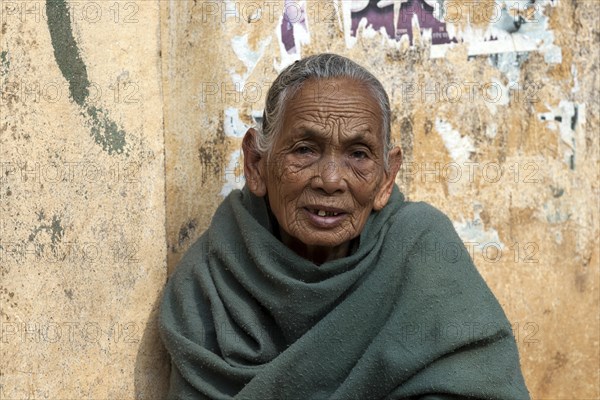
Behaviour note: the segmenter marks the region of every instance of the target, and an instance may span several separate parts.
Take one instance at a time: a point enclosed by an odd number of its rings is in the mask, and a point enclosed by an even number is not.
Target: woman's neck
[[[298,255],[311,261],[317,265],[320,265],[326,262],[345,257],[349,255],[351,250],[353,241],[346,242],[338,246],[334,247],[313,246],[308,245],[289,235],[279,227],[279,232],[281,240],[284,244]]]

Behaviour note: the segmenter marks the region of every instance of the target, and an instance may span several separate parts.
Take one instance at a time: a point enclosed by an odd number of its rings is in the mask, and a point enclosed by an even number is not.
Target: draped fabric
[[[406,201],[395,186],[389,204],[380,211],[371,214],[361,234],[355,251],[347,257],[317,265],[288,249],[273,233],[276,228],[264,199],[253,195],[246,189],[233,191],[219,207],[208,230],[190,248],[167,283],[163,297],[159,319],[161,336],[172,360],[169,399],[238,399],[261,400],[324,399],[529,399],[520,369],[518,354],[510,325],[501,307],[481,277],[448,218],[429,204]]]

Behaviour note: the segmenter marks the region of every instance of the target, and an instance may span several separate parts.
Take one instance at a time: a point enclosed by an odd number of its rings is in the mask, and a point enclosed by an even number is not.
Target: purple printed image
[[[281,25],[281,39],[285,49],[288,54],[296,54],[294,29],[294,25],[299,24],[306,30],[306,20],[304,4],[295,0],[285,0],[283,17]]]
[[[408,35],[410,44],[413,44],[412,22],[413,16],[416,15],[422,33],[424,29],[431,29],[432,35],[432,45],[456,42],[456,39],[451,40],[446,29],[446,24],[438,20],[434,15],[434,8],[428,4],[423,0],[407,0],[401,7],[397,25],[396,38],[399,40],[402,35]]]
[[[394,24],[394,9],[393,2],[378,0],[351,0],[351,35],[355,37],[358,26],[362,18],[366,18],[367,25],[378,31],[383,26],[389,38],[398,40],[404,35],[408,35],[410,44],[413,44],[412,25],[413,15],[418,19],[421,32],[425,29],[431,29],[432,45],[456,42],[456,39],[450,39],[446,28],[446,24],[435,17],[433,12],[441,10],[435,10],[432,5],[436,5],[436,0],[431,1],[419,0],[405,0],[401,5],[397,22]]]
[[[359,24],[362,18],[366,18],[368,26],[372,27],[374,30],[379,31],[381,27],[385,28],[388,37],[395,38],[393,5],[389,5],[381,8],[377,5],[378,0],[367,0],[357,1],[352,1],[351,26],[351,35],[356,37],[356,32]]]

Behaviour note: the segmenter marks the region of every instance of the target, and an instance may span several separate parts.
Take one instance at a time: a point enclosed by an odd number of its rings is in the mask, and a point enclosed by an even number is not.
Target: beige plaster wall
[[[465,40],[443,53],[415,30],[414,47],[368,29],[359,29],[356,40],[349,38],[348,1],[310,1],[306,7],[308,33],[296,24],[297,50],[288,54],[279,36],[284,2],[222,1],[170,1],[70,2],[73,35],[92,89],[84,102],[73,97],[61,65],[73,52],[55,54],[46,15],[35,19],[35,3],[43,13],[46,3],[31,1],[23,13],[20,2],[1,2],[0,79],[2,94],[0,129],[1,272],[0,291],[0,398],[163,398],[168,368],[155,331],[155,308],[167,275],[193,241],[207,228],[214,210],[228,191],[243,184],[239,154],[241,136],[261,110],[266,89],[282,67],[301,56],[330,50],[353,58],[379,76],[393,101],[393,134],[404,153],[404,167],[397,181],[409,199],[428,201],[447,213],[473,254],[476,265],[504,307],[514,327],[526,380],[534,399],[599,399],[599,241],[598,164],[600,116],[598,68],[600,7],[594,1],[562,1],[541,7],[536,31],[525,39],[518,33],[501,42],[510,46],[498,56],[489,56],[491,45],[473,45],[482,32],[469,33],[469,27],[485,30],[490,24],[490,16],[467,19],[468,2],[454,2],[454,26]],[[86,112],[92,105],[105,111],[99,118]],[[60,96],[50,91],[60,85]]]
[[[160,389],[165,371],[153,321],[155,304],[166,278],[163,111],[161,87],[159,2],[97,2],[67,3],[72,26],[64,25],[70,18],[48,17],[44,1],[10,2],[1,1],[0,77],[1,97],[0,141],[1,145],[0,212],[0,399],[100,399],[151,398]],[[49,27],[53,23],[72,33],[78,48],[68,47],[68,34],[56,39],[64,51],[56,53]],[[68,82],[84,82],[90,90],[85,101],[75,102]],[[78,74],[77,53],[87,72],[87,79]],[[58,65],[71,66],[71,74],[62,72]]]

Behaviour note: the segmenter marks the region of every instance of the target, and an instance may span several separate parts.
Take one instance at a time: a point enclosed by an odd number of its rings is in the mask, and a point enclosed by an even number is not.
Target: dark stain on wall
[[[567,364],[569,360],[566,354],[559,351],[557,351],[552,358],[551,362],[546,368],[542,382],[541,388],[543,392],[547,387],[552,383],[554,376],[562,370]]]
[[[399,145],[402,150],[402,161],[403,165],[410,165],[413,160],[413,139],[414,135],[413,122],[413,118],[409,116],[405,116],[401,118],[399,123],[400,127],[400,141]],[[402,168],[399,175],[404,187],[405,196],[408,193],[413,182],[413,177],[411,173],[404,173]],[[396,120],[395,115],[392,119]]]
[[[96,143],[110,154],[115,153],[120,154],[127,153],[125,149],[126,143],[124,130],[119,128],[117,124],[109,118],[108,113],[101,108],[89,103],[88,99],[90,83],[86,66],[82,59],[80,52],[72,32],[70,12],[65,0],[47,0],[46,5],[47,21],[55,58],[62,75],[68,82],[70,95],[74,102],[82,108],[81,115],[88,120],[91,135]]]
[[[220,179],[227,166],[227,163],[224,146],[225,142],[224,134],[221,127],[217,129],[217,136],[207,141],[201,145],[198,151],[198,155],[201,165],[201,179],[203,185],[210,179]]]
[[[51,246],[53,250],[62,240],[64,233],[64,229],[61,224],[61,220],[55,215],[54,215],[49,223],[44,223],[34,228],[29,237],[30,242],[34,241],[37,235],[41,232],[47,232],[50,236]],[[38,220],[44,219],[44,214],[42,210],[38,215]]]
[[[197,222],[195,219],[191,219],[181,227],[179,232],[178,239],[178,243],[179,247],[183,246],[184,243],[190,239],[190,235],[194,232],[197,227]]]
[[[0,77],[7,75],[8,71],[10,67],[10,63],[8,55],[8,51],[1,51],[0,54]]]

